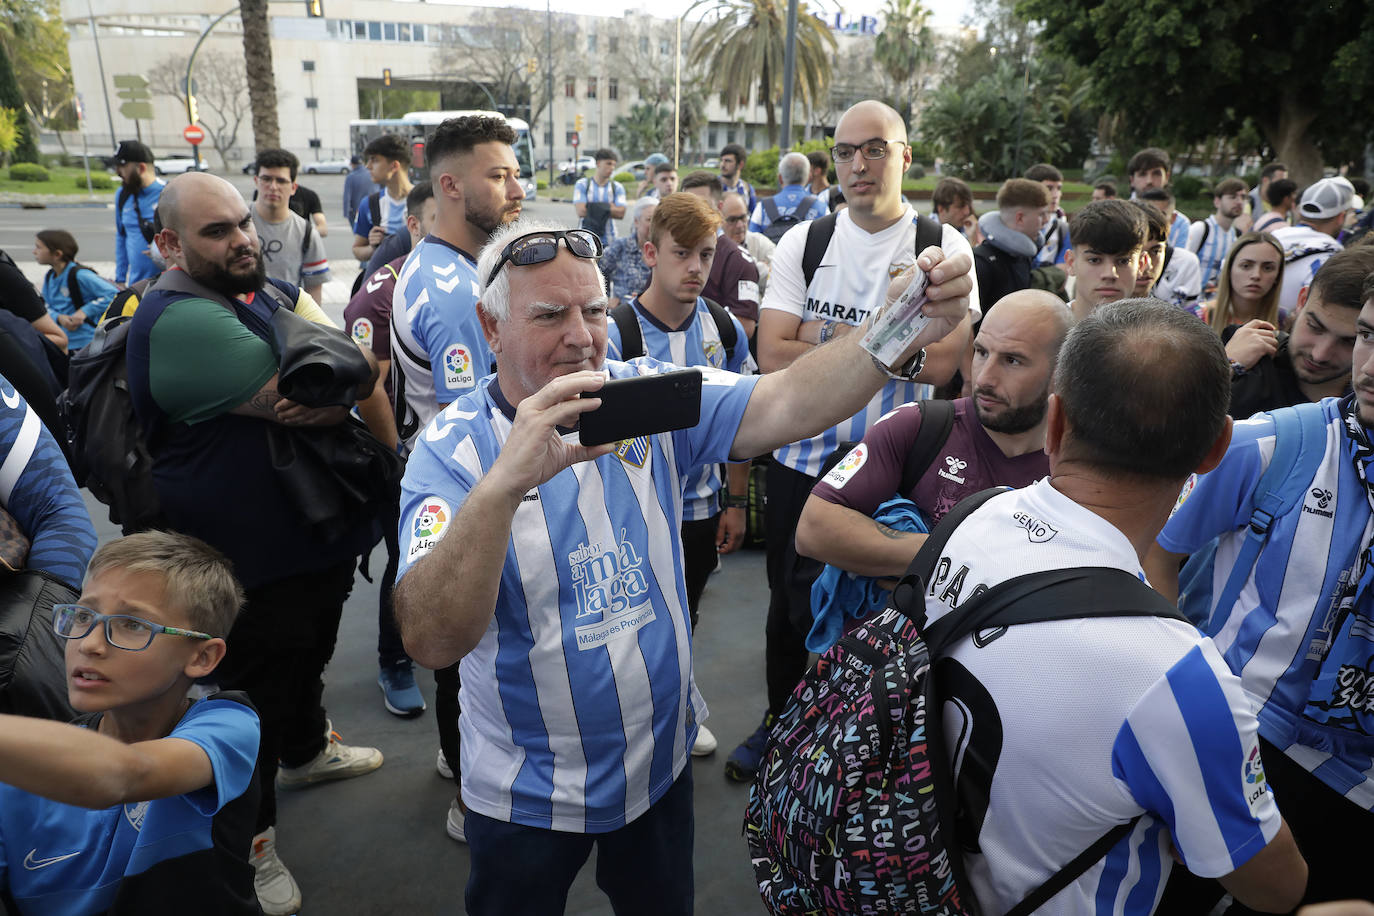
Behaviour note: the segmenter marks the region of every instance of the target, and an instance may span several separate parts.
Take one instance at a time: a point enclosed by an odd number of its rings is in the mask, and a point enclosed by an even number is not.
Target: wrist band
[[[747,497],[743,496],[733,496],[727,495],[724,499],[725,508],[742,509],[747,508],[748,502]]]

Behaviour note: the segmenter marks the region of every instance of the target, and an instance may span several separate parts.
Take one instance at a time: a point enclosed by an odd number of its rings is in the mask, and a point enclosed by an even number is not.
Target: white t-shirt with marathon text
[[[778,243],[772,259],[770,278],[761,306],[786,312],[803,320],[828,319],[859,326],[872,312],[882,306],[892,273],[916,261],[915,212],[908,204],[901,219],[878,233],[869,233],[854,223],[847,208],[837,215],[833,235],[808,287],[804,285],[801,265],[807,237],[813,222],[806,223],[806,230],[789,232]],[[894,380],[887,382],[862,411],[815,437],[782,447],[773,454],[782,465],[815,477],[828,455],[843,441],[858,441],[872,424],[898,405],[930,396],[931,386]],[[948,256],[961,252],[972,255],[971,246],[955,227],[943,226],[942,247]],[[976,285],[970,298],[970,315],[975,322],[981,315]]]
[[[1043,622],[981,632],[957,645],[939,665],[939,677],[954,684],[943,704],[944,731],[961,787],[988,799],[985,811],[972,811],[978,852],[966,855],[970,883],[987,912],[1005,912],[1114,827],[1143,814],[1126,839],[1036,913],[1147,916],[1154,910],[1172,865],[1171,839],[1192,872],[1208,878],[1228,874],[1253,857],[1277,834],[1281,823],[1259,756],[1258,725],[1250,699],[1212,642],[1184,621],[1150,616]],[[1122,531],[1042,482],[993,497],[954,532],[934,572],[925,607],[935,621],[980,591],[1013,577],[1045,570],[1094,566],[1113,567],[1144,578],[1136,553]]]

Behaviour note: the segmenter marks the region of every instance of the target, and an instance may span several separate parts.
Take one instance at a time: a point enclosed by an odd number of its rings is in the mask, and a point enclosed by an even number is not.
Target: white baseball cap
[[[1363,201],[1359,201],[1361,206],[1356,206],[1357,196],[1352,185],[1346,178],[1338,177],[1321,179],[1308,187],[1302,195],[1299,205],[1299,213],[1304,217],[1315,219],[1328,219],[1344,213],[1353,208],[1362,209]]]

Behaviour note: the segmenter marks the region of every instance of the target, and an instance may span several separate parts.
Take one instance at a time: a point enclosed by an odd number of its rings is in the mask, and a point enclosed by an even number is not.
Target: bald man
[[[987,315],[974,342],[973,396],[952,402],[954,420],[943,446],[902,496],[913,502],[931,528],[961,499],[991,486],[1023,487],[1048,475],[1048,460],[1044,450],[1048,396],[1060,346],[1073,322],[1072,313],[1058,296],[1039,290],[1023,290],[1005,296]],[[906,404],[868,431],[860,445],[816,485],[804,507],[796,533],[797,552],[860,575],[895,579],[903,575],[927,535],[891,529],[872,517],[882,503],[901,491],[906,462],[925,419],[922,404]],[[927,401],[930,411],[950,408]]]
[[[258,900],[265,914],[295,913],[301,904],[301,892],[275,851],[276,789],[359,775],[380,767],[383,755],[374,748],[345,746],[333,736],[322,703],[322,674],[332,655],[343,604],[353,584],[354,558],[369,551],[381,533],[375,523],[340,520],[326,536],[307,519],[275,465],[268,444],[273,426],[322,428],[347,421],[347,407],[308,408],[280,396],[272,316],[281,307],[322,325],[333,326],[313,300],[285,281],[267,279],[252,216],[240,193],[221,177],[190,172],[169,182],[159,204],[164,229],[153,239],[171,268],[145,293],[129,327],[127,362],[130,394],[154,455],[156,491],[168,528],[201,538],[230,558],[247,600],[227,640],[226,662],[215,672],[221,688],[245,691],[261,715],[258,768],[261,791],[252,855]]]
[[[768,286],[761,305],[757,337],[758,364],[765,373],[781,370],[818,345],[856,331],[884,304],[889,277],[915,262],[918,247],[917,214],[902,195],[900,183],[913,158],[901,116],[884,103],[868,99],[853,106],[839,120],[831,153],[848,206],[842,212],[806,222],[783,235],[773,256]],[[840,442],[861,440],[868,428],[897,405],[931,396],[932,387],[950,382],[969,345],[971,323],[982,317],[975,288],[964,322],[897,371],[863,410],[817,436],[777,449],[767,472],[766,540],[770,600],[765,633],[765,660],[769,708],[759,725],[726,760],[726,776],[748,782],[757,770],[771,726],[807,667],[805,628],[809,627],[810,607],[791,597],[803,594],[792,544],[797,520],[824,461]],[[948,256],[972,250],[958,229],[931,225],[925,230]],[[819,253],[813,268],[805,252]]]

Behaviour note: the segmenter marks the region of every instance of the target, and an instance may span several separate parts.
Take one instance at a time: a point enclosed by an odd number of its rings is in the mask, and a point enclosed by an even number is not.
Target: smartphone
[[[599,398],[603,402],[597,409],[582,414],[579,423],[579,438],[582,445],[592,446],[695,426],[700,420],[702,377],[700,370],[687,369],[664,373],[609,380],[597,392],[583,392],[582,397]]]

